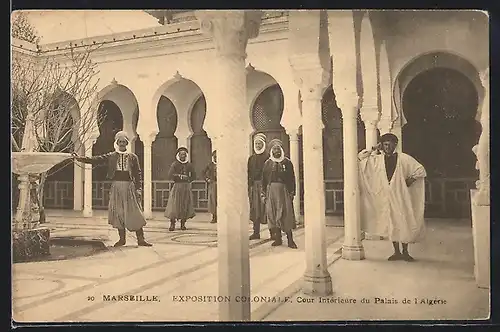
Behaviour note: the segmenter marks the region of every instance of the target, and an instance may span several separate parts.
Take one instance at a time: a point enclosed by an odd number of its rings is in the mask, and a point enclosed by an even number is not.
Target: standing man
[[[262,197],[265,202],[266,215],[273,240],[272,246],[278,246],[282,244],[282,237],[281,232],[284,231],[287,236],[288,243],[288,247],[295,249],[298,248],[293,239],[292,230],[296,228],[296,223],[293,206],[293,199],[296,190],[295,177],[293,164],[289,159],[285,157],[281,140],[275,139],[270,142],[270,156],[264,165],[262,187]]]
[[[174,184],[169,196],[165,212],[165,216],[170,220],[170,224],[169,231],[174,231],[175,229],[176,220],[180,219],[181,223],[181,230],[186,230],[185,224],[187,220],[193,218],[195,215],[193,204],[191,188],[191,183],[195,178],[194,168],[188,160],[188,150],[184,147],[179,147],[176,154],[176,159],[172,164],[169,171],[168,178],[174,181]]]
[[[268,157],[266,153],[266,137],[263,133],[259,133],[254,136],[253,147],[254,154],[249,157],[247,165],[248,181],[248,193],[250,205],[250,219],[253,224],[253,233],[249,239],[251,240],[260,239],[260,224],[264,224],[267,223],[265,215],[265,205],[261,198],[262,186],[262,173],[264,165]],[[272,234],[270,230],[271,237],[272,239]]]
[[[423,166],[412,157],[404,153],[395,152],[398,140],[394,134],[386,133],[380,139],[380,143],[370,151],[366,150],[361,151],[358,156],[360,160],[359,169],[361,201],[361,217],[362,227],[368,232],[375,235],[388,237],[393,244],[394,254],[387,259],[393,261],[397,260],[414,261],[413,257],[409,255],[408,244],[418,242],[424,237],[425,231],[424,213],[425,203],[425,182],[426,172]],[[400,242],[402,246],[402,253],[400,249]],[[383,153],[379,152],[380,148]]]
[[[217,164],[216,151],[213,151],[212,156],[212,161],[206,167],[203,172],[205,180],[208,185],[208,205],[209,213],[213,215],[211,223],[217,223],[217,173],[216,166]]]
[[[72,154],[73,158],[79,162],[91,164],[107,164],[107,178],[112,181],[108,211],[108,223],[118,229],[119,237],[119,241],[114,244],[114,247],[119,247],[126,244],[126,230],[132,231],[136,231],[137,241],[139,246],[153,246],[145,241],[143,227],[147,224],[141,210],[138,199],[141,195],[142,181],[140,165],[137,155],[129,151],[129,139],[127,135],[124,131],[120,131],[115,136],[115,151],[105,154],[88,158],[79,156],[75,153]]]

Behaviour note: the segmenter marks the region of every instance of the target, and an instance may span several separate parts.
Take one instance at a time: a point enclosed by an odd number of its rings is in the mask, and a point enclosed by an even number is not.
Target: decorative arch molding
[[[151,165],[152,169],[152,180],[168,180],[168,169],[174,160],[178,142],[175,133],[177,129],[178,117],[177,111],[173,102],[165,96],[161,95],[155,107],[154,124],[155,122],[158,129],[158,131],[152,143],[151,147],[152,161]]]
[[[484,88],[481,81],[479,72],[474,65],[463,57],[446,51],[435,51],[421,54],[415,57],[406,64],[397,75],[393,87],[393,102],[397,111],[404,118],[402,125],[406,123],[404,116],[404,111],[402,105],[402,99],[406,89],[412,80],[420,74],[426,71],[436,68],[445,68],[452,69],[461,73],[471,81],[477,90],[478,98],[478,105],[480,105],[484,96]]]
[[[284,111],[284,96],[281,87],[277,83],[268,86],[260,92],[253,102],[251,110],[252,126],[255,130],[261,131],[266,130],[280,130],[283,128],[280,122]],[[278,99],[277,102],[270,105],[278,107],[271,110],[268,108],[264,108],[264,104],[269,103],[271,97]],[[261,117],[263,122],[269,123],[269,126],[263,124],[257,125],[258,109],[260,106]],[[273,113],[277,111],[277,115]]]
[[[188,118],[190,129],[192,133],[189,144],[190,144],[191,162],[195,170],[195,173],[199,179],[203,179],[203,171],[209,162],[210,164],[213,146],[211,138],[209,138],[207,132],[204,127],[207,115],[207,105],[205,97],[202,92],[191,104],[188,114]]]
[[[252,67],[248,67],[251,69],[247,69],[247,97],[249,113],[249,119],[253,129],[255,130],[255,126],[253,124],[253,112],[257,99],[261,96],[264,91],[273,86],[277,85],[281,88],[281,87],[277,80],[271,75],[266,72],[258,70]]]
[[[80,106],[74,97],[70,94],[64,91],[59,91],[55,93],[53,100],[52,106],[54,106],[60,102],[62,98],[68,100],[65,102],[68,109],[70,116],[72,128],[72,135],[71,140],[76,148],[76,143],[81,143],[82,141],[79,130],[81,116]],[[41,112],[43,117],[48,110],[46,110]]]
[[[51,105],[52,111],[62,106],[59,103],[63,101],[62,109],[57,110],[60,112],[68,112],[70,117],[66,116],[64,119],[60,119],[61,123],[57,124],[64,126],[63,133],[67,133],[71,130],[71,137],[68,137],[69,141],[66,139],[55,146],[50,147],[56,152],[73,152],[82,153],[83,146],[81,137],[80,136],[80,118],[81,120],[80,107],[75,98],[70,94],[64,91],[57,91],[54,96]],[[74,168],[72,163],[66,161],[55,166],[47,172],[47,176],[46,181],[74,181]],[[44,116],[49,110],[44,110],[41,115]],[[46,132],[50,142],[50,132]],[[60,136],[55,139],[63,138]]]
[[[206,108],[207,110],[206,100],[205,96],[201,90],[200,90],[198,94],[192,100],[188,108],[188,114],[187,112],[188,121],[188,125],[190,129],[191,132],[193,133],[197,132],[197,130],[193,124],[193,111],[195,111],[199,103],[204,102],[201,100],[204,100],[205,106],[205,113],[203,117],[202,125],[202,129],[206,118]]]
[[[290,142],[289,137],[281,123],[285,110],[285,100],[283,91],[280,85],[268,74],[262,73],[264,78],[268,81],[261,81],[259,85],[249,87],[250,93],[255,96],[250,103],[251,107],[249,111],[250,122],[253,132],[250,138],[251,140],[256,132],[261,132],[266,134],[268,142],[276,138],[280,139],[283,143],[283,148],[287,156],[290,156]],[[254,145],[250,143],[250,148]]]
[[[139,115],[138,102],[136,97],[132,90],[128,87],[115,81],[114,81],[98,92],[96,100],[96,107],[99,108],[102,102],[106,100],[113,102],[120,110],[123,121],[123,130],[127,131],[131,137],[130,137],[133,141],[137,135],[136,131],[137,123],[139,119]],[[99,135],[100,137],[100,130],[98,127]]]

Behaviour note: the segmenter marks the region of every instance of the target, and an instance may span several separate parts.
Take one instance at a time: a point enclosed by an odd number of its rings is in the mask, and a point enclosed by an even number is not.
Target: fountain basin
[[[32,152],[12,152],[12,172],[26,178],[21,180],[26,186],[21,189],[18,211],[12,233],[12,239],[13,261],[16,262],[24,261],[35,258],[50,255],[50,230],[45,227],[39,227],[31,228],[29,223],[31,223],[34,203],[31,201],[29,183],[27,176],[44,173],[48,171],[54,166],[65,160],[71,158],[71,153]],[[27,212],[27,217],[24,216]]]
[[[70,153],[42,152],[12,152],[12,172],[19,175],[38,174],[44,173],[51,169],[52,167],[65,160],[72,158]]]
[[[12,231],[12,237],[13,261],[14,263],[26,261],[31,259],[50,255],[50,229],[45,227],[34,228],[36,229],[22,230]]]

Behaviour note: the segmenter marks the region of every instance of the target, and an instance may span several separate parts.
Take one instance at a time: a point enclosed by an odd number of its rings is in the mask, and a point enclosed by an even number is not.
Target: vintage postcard
[[[12,323],[127,322],[347,321],[372,320],[484,320],[490,317],[489,13],[467,10],[83,10],[13,11],[12,16],[11,140],[12,152]]]

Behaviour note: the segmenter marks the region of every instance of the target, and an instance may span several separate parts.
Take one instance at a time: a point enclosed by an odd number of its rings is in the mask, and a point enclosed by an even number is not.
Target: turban
[[[256,141],[260,141],[264,143],[266,143],[266,135],[262,133],[259,133],[254,136],[254,142]]]
[[[398,139],[397,136],[391,133],[386,133],[380,137],[380,141],[381,143],[389,141],[394,143],[396,144],[398,143]]]
[[[177,152],[177,154],[181,152],[181,151],[185,151],[187,154],[188,152],[187,148],[183,147],[179,147],[177,150],[176,154]]]
[[[269,145],[271,149],[275,146],[278,146],[282,148],[283,146],[283,144],[281,140],[277,138],[270,141]]]
[[[116,133],[115,137],[115,141],[119,140],[120,139],[124,139],[128,141],[128,142],[130,141],[126,132],[124,131],[120,131]]]

